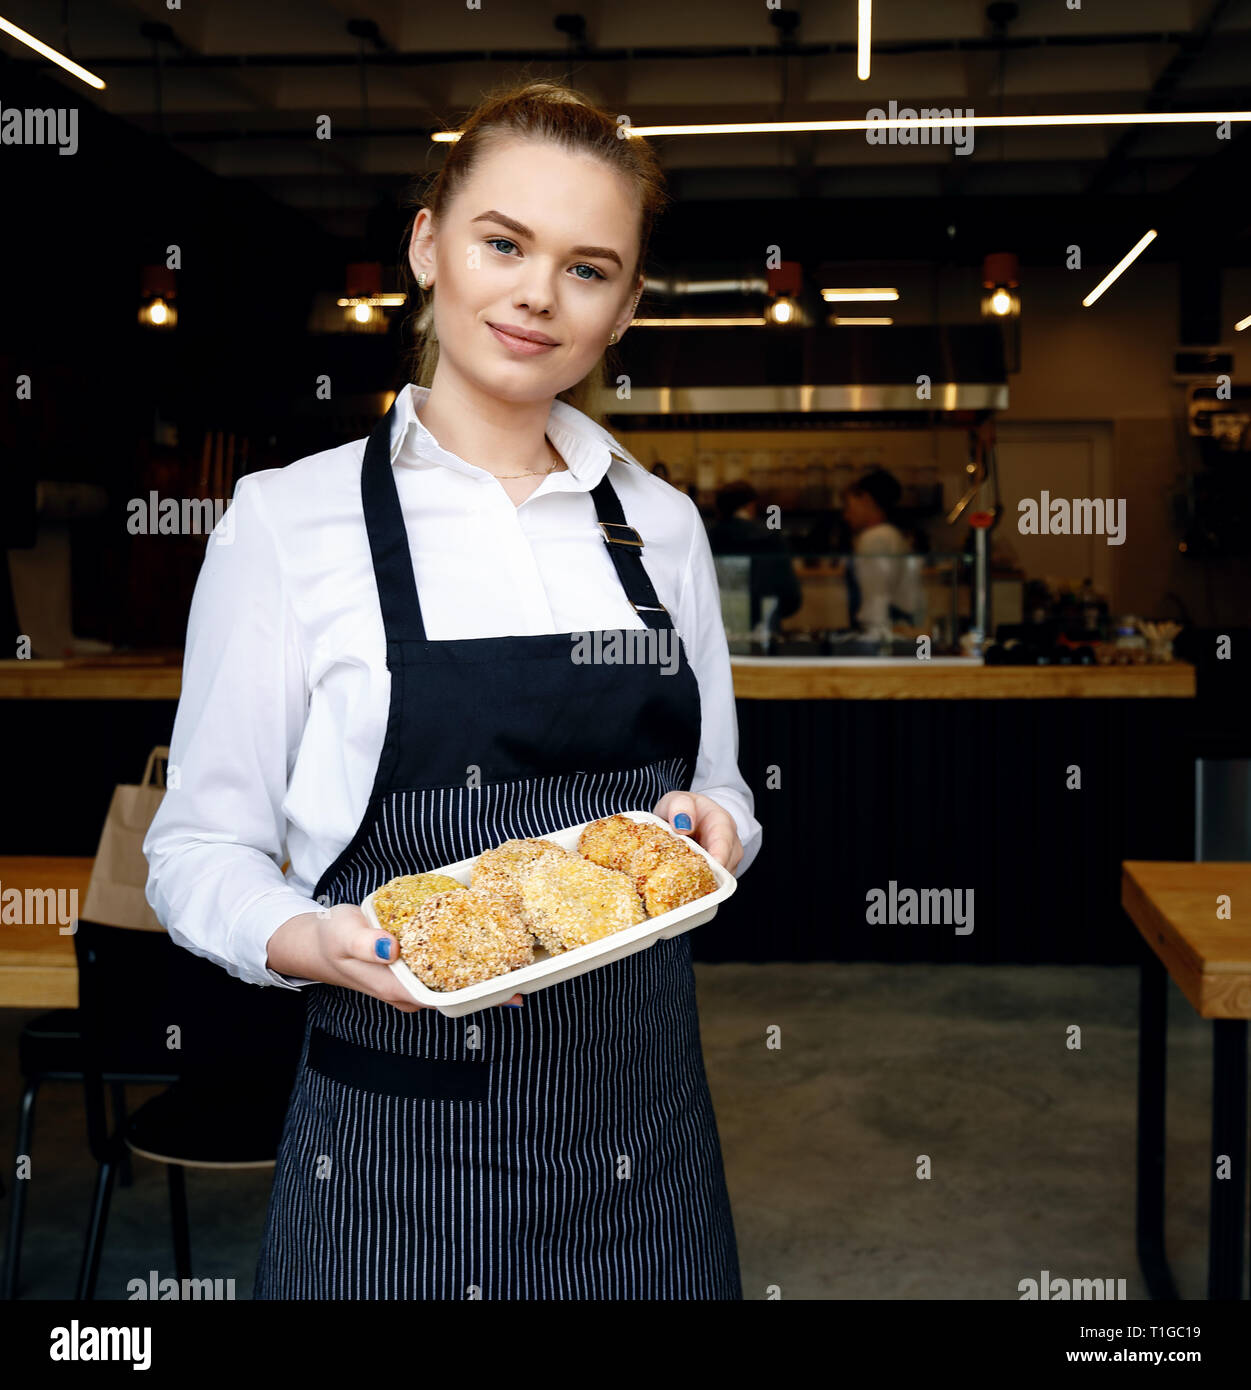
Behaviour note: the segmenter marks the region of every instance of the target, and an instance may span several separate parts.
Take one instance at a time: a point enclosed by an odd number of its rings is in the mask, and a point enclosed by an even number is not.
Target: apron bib
[[[253,1294],[254,1299],[742,1298],[734,1230],[700,1040],[689,935],[682,935],[526,997],[525,1006],[488,1008],[454,1020],[430,1009],[406,1014],[362,992],[327,984],[308,985],[306,1033],[282,1135]],[[591,493],[606,544],[629,600],[651,632],[621,628],[592,635],[623,653],[663,639],[659,660],[576,662],[570,633],[427,641],[390,455],[390,412],[371,432],[362,466],[362,499],[384,623],[391,696],[384,744],[362,824],[313,890],[319,902],[356,904],[391,877],[434,870],[515,837],[538,836],[620,811],[652,808],[664,792],[690,788],[700,742],[698,680],[642,565],[641,546],[606,475]]]

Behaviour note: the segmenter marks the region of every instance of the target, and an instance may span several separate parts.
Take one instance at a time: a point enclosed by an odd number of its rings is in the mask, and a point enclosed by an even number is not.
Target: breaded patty
[[[412,918],[420,904],[435,893],[450,891],[464,891],[464,885],[447,875],[432,873],[399,876],[382,885],[373,896],[372,907],[380,925],[398,938],[399,929]]]
[[[644,907],[628,876],[571,854],[565,858],[551,858],[538,865],[527,875],[522,886],[522,921],[548,951],[555,954],[581,946],[646,920]]]
[[[716,878],[706,860],[696,851],[678,841],[675,850],[663,850],[658,860],[635,880],[649,916],[656,917],[715,891],[717,885]]]
[[[662,826],[649,822],[633,823],[635,831],[634,848],[625,867],[650,916],[659,916],[716,890],[716,877],[704,857],[682,838]]]
[[[401,958],[421,981],[433,990],[454,991],[533,963],[533,940],[521,921],[501,904],[476,888],[462,888],[429,896],[400,931]]]
[[[620,813],[589,822],[580,835],[577,847],[578,853],[595,864],[622,872],[628,871],[629,862],[639,844],[638,836],[639,824]]]
[[[539,863],[551,857],[570,857],[570,853],[552,841],[540,838],[517,838],[508,840],[478,856],[471,869],[471,885],[489,894],[515,914],[521,913],[521,887],[528,873]]]

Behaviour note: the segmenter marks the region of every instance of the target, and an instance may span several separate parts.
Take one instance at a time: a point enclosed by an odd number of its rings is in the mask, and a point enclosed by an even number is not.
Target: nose
[[[519,279],[514,292],[513,303],[515,308],[523,308],[536,315],[550,314],[555,296],[551,278],[556,272],[545,267],[540,257],[530,257],[525,264],[525,270]]]

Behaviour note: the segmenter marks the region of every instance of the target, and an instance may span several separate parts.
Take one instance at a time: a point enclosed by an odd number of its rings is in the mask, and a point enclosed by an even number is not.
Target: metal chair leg
[[[9,1216],[6,1252],[0,1297],[7,1301],[16,1298],[19,1279],[21,1247],[23,1238],[25,1206],[28,1185],[26,1180],[16,1177],[16,1161],[23,1155],[29,1155],[33,1131],[35,1105],[39,1082],[31,1079],[27,1085],[20,1100],[15,1155],[15,1177]]]
[[[1217,1019],[1213,1021],[1213,1070],[1208,1299],[1242,1300],[1243,1275],[1243,1231],[1247,1177],[1247,1021],[1243,1019]],[[1218,1177],[1217,1167],[1222,1155],[1229,1155],[1229,1177]]]
[[[175,1275],[180,1280],[191,1278],[191,1264],[188,1214],[183,1165],[172,1162],[167,1164],[171,1209],[171,1220],[175,1261]]]
[[[114,1132],[119,1134],[125,1131],[127,1116],[125,1085],[119,1081],[110,1083],[114,1115]],[[119,1167],[119,1177],[121,1186],[127,1188],[133,1186],[133,1172],[129,1148],[124,1148],[121,1153]]]
[[[91,1300],[94,1296],[117,1161],[111,1154],[99,1164],[87,1237],[78,1284],[77,1297],[80,1301]]]
[[[1140,978],[1137,1145],[1136,1236],[1138,1259],[1151,1299],[1176,1301],[1179,1297],[1165,1251],[1165,1120],[1168,970],[1152,952],[1142,962]]]

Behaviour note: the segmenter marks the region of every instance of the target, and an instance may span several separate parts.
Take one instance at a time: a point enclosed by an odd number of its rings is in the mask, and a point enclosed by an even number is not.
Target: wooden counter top
[[[1194,698],[1196,673],[1190,664],[1124,666],[988,667],[957,661],[880,662],[868,657],[860,665],[820,659],[731,657],[736,697],[750,699],[937,699]],[[181,652],[159,652],[58,660],[0,661],[0,699],[177,700],[181,686]]]
[[[884,662],[866,658],[862,664],[803,659],[731,657],[735,695],[747,699],[951,699],[1194,698],[1196,688],[1194,667],[1186,662],[1133,666],[986,666],[954,660]]]

